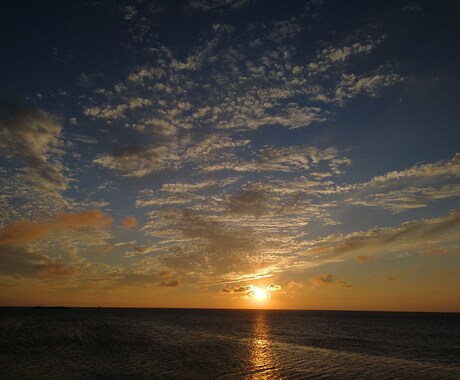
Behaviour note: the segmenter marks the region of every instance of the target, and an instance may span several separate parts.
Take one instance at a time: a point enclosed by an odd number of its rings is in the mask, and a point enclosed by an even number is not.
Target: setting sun
[[[267,293],[265,290],[255,287],[253,289],[253,297],[258,301],[262,301],[268,298]]]

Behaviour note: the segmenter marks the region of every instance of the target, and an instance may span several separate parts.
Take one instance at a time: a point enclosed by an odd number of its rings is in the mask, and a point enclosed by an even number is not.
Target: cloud
[[[238,9],[245,7],[254,2],[256,0],[189,0],[188,6],[190,10],[192,10],[204,12],[217,11],[229,9],[231,10]]]
[[[336,87],[335,91],[334,102],[342,105],[347,101],[355,97],[360,94],[366,94],[370,96],[376,96],[382,88],[394,85],[402,80],[402,77],[394,73],[382,74],[374,73],[376,74],[368,75],[342,74],[341,80]]]
[[[451,159],[443,160],[432,163],[415,165],[409,168],[397,171],[391,171],[373,178],[366,182],[340,186],[328,189],[331,194],[349,193],[346,203],[358,206],[377,207],[389,209],[394,212],[400,212],[411,209],[427,207],[430,202],[438,200],[459,196],[460,185],[454,182],[460,175],[460,154],[456,153]]]
[[[252,286],[239,286],[234,288],[233,287],[233,292],[236,293],[243,293],[247,292],[247,291],[252,289]]]
[[[424,247],[415,255],[423,257],[429,257],[442,256],[448,254],[452,254],[456,255],[460,254],[460,248],[458,247],[445,247],[427,246],[429,247]]]
[[[61,136],[62,128],[61,119],[37,108],[10,103],[1,99],[0,104],[0,148],[8,159],[23,165],[29,182],[36,188],[43,192],[60,199],[60,193],[68,188],[68,179],[63,173],[64,167],[61,160],[63,154]]]
[[[100,270],[102,269],[101,278],[104,278],[104,283],[98,286],[104,287],[112,290],[116,288],[125,287],[138,287],[153,286],[159,279],[158,275],[154,273],[139,272],[127,271],[121,268],[108,266],[104,265]],[[107,274],[106,272],[109,270]]]
[[[422,179],[440,176],[447,177],[456,177],[460,176],[460,153],[456,153],[452,159],[448,160],[441,160],[432,164],[421,164],[410,167],[410,168],[399,171],[392,171],[380,176],[373,177],[370,181],[357,185],[359,188],[385,185],[397,180],[414,179]]]
[[[357,255],[355,258],[356,261],[361,262],[366,262],[370,260],[370,257],[366,255]]]
[[[0,267],[0,274],[14,276],[18,275],[23,277],[27,277],[31,278],[41,276],[72,276],[77,272],[77,268],[70,266],[71,267],[66,267],[61,260],[57,260],[36,252],[32,252],[25,248],[8,245],[0,245],[0,259],[2,264]]]
[[[287,285],[288,288],[295,288],[299,289],[304,287],[304,284],[301,282],[294,281],[290,281]]]
[[[233,178],[227,178],[224,180],[218,181],[214,179],[209,179],[201,181],[197,181],[192,183],[186,182],[165,183],[161,186],[161,190],[166,193],[178,193],[176,194],[192,193],[198,191],[215,187],[223,187],[235,182],[239,179],[235,177]]]
[[[267,204],[268,200],[267,196],[263,190],[251,189],[243,190],[237,194],[231,196],[230,195],[228,205],[230,213],[244,214],[248,214],[261,215],[268,208]]]
[[[137,218],[131,215],[124,218],[122,224],[124,229],[130,229],[135,227],[138,225],[138,221]]]
[[[315,246],[307,250],[305,257],[309,256],[324,259],[336,256],[357,252],[366,248],[366,255],[380,251],[384,248],[400,246],[404,246],[406,249],[423,246],[428,241],[432,241],[460,224],[460,210],[451,210],[447,215],[442,217],[402,223],[399,227],[377,228],[364,232],[358,232],[345,235],[331,235],[319,240]]]
[[[426,207],[428,203],[436,200],[460,196],[460,184],[448,184],[438,188],[432,187],[423,187],[419,188],[415,187],[405,187],[401,189],[382,193],[371,194],[367,195],[361,194],[358,199],[350,199],[348,204],[371,207],[378,207],[390,209],[394,212],[399,212],[410,209]],[[399,186],[403,185],[401,182]]]
[[[402,9],[403,11],[412,13],[416,13],[422,11],[423,9],[422,7],[414,3],[407,3]]]
[[[232,294],[243,294],[246,296],[250,296],[254,295],[256,290],[260,289],[262,289],[252,284],[248,284],[250,285],[241,285],[233,287],[228,285],[226,285],[221,289],[221,293]],[[272,283],[265,287],[265,291],[267,292],[275,292],[281,290],[281,286],[277,284]],[[268,293],[267,293],[266,297],[270,299],[270,294]]]
[[[202,167],[204,171],[211,171],[230,170],[238,172],[262,172],[266,171],[291,172],[302,171],[304,172],[317,167],[324,162],[328,163],[330,169],[338,174],[340,173],[340,167],[348,165],[352,162],[342,156],[336,147],[332,147],[321,149],[316,147],[303,145],[285,147],[273,146],[267,146],[254,153],[252,158],[247,159],[243,159],[232,156],[222,156],[216,161],[208,161]]]
[[[68,214],[62,213],[58,214],[55,222],[53,225],[57,227],[75,229],[93,227],[95,228],[100,227],[106,227],[112,223],[112,218],[99,210],[88,210],[90,211],[85,211],[75,214]]]
[[[174,146],[136,146],[125,146],[113,155],[102,155],[95,159],[93,162],[105,168],[121,172],[127,176],[136,177],[143,177],[155,172],[160,172],[169,169],[178,169],[180,159],[176,151]]]
[[[231,273],[235,276],[239,273],[253,270],[262,266],[269,261],[270,257],[263,257],[259,254],[258,241],[249,231],[245,231],[234,226],[230,226],[215,219],[211,219],[198,215],[191,210],[186,209],[165,213],[166,229],[166,237],[157,230],[152,233],[165,240],[166,248],[169,252],[158,259],[165,266],[184,273],[192,273],[196,276],[210,279],[215,276],[227,275]]]
[[[311,281],[313,285],[318,286],[335,286],[347,288],[351,288],[352,286],[347,283],[346,281],[336,279],[333,275],[329,274],[325,274],[323,275],[317,276],[312,278]]]
[[[48,234],[51,229],[50,225],[34,223],[29,221],[21,221],[12,223],[4,227],[0,231],[0,244],[19,244],[40,238]]]
[[[153,104],[150,99],[140,98],[129,98],[124,103],[112,106],[111,105],[95,106],[89,107],[84,110],[84,115],[94,118],[107,119],[115,120],[118,119],[126,119],[126,112],[134,110],[147,106],[151,106]]]
[[[161,281],[159,284],[160,287],[175,287],[179,286],[180,282],[176,279],[172,279],[172,280],[165,281]]]
[[[281,290],[281,285],[276,284],[272,283],[270,284],[266,287],[266,290],[272,292]]]
[[[338,47],[334,46],[330,46],[320,50],[316,54],[316,59],[307,66],[308,72],[315,74],[324,73],[334,67],[338,64],[342,64],[354,56],[364,54],[368,54],[375,49],[378,41],[370,41],[366,43],[357,42],[351,45]]]
[[[62,213],[58,214],[54,220],[48,223],[38,223],[25,220],[11,223],[0,230],[0,244],[20,244],[46,237],[50,232],[61,229],[68,229],[75,230],[92,227],[92,228],[105,227],[112,223],[112,218],[98,210],[91,210],[89,211],[84,211],[78,214],[66,214]]]
[[[273,21],[273,27],[268,37],[268,38],[272,40],[276,43],[280,43],[288,39],[291,39],[296,36],[299,32],[303,30],[302,24],[301,26],[300,23],[296,22],[292,20]]]
[[[220,133],[211,133],[201,140],[197,142],[188,148],[185,153],[185,158],[190,161],[196,162],[197,161],[207,161],[211,159],[219,157],[222,153],[222,150],[228,150],[249,145],[250,141],[246,139],[236,140],[230,137]]]

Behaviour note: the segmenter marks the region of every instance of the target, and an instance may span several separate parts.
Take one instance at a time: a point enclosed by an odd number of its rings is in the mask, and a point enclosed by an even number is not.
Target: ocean
[[[5,379],[200,379],[429,379],[460,379],[460,314],[371,312],[244,310],[75,308],[66,309],[0,308],[0,378]]]

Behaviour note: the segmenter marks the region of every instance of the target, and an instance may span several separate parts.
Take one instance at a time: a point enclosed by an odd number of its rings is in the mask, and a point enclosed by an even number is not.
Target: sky
[[[77,306],[318,309],[438,311],[460,311],[460,140],[458,91],[460,87],[460,1],[195,0],[179,1],[9,1],[2,4],[0,84],[0,305],[56,305]]]

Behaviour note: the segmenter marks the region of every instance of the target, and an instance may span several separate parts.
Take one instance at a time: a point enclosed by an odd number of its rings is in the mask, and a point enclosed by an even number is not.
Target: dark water
[[[176,309],[74,309],[56,310],[17,308],[0,308],[0,377],[4,379],[33,378],[155,378],[202,379],[341,378],[418,378],[460,379],[460,314],[288,311],[180,310]]]

